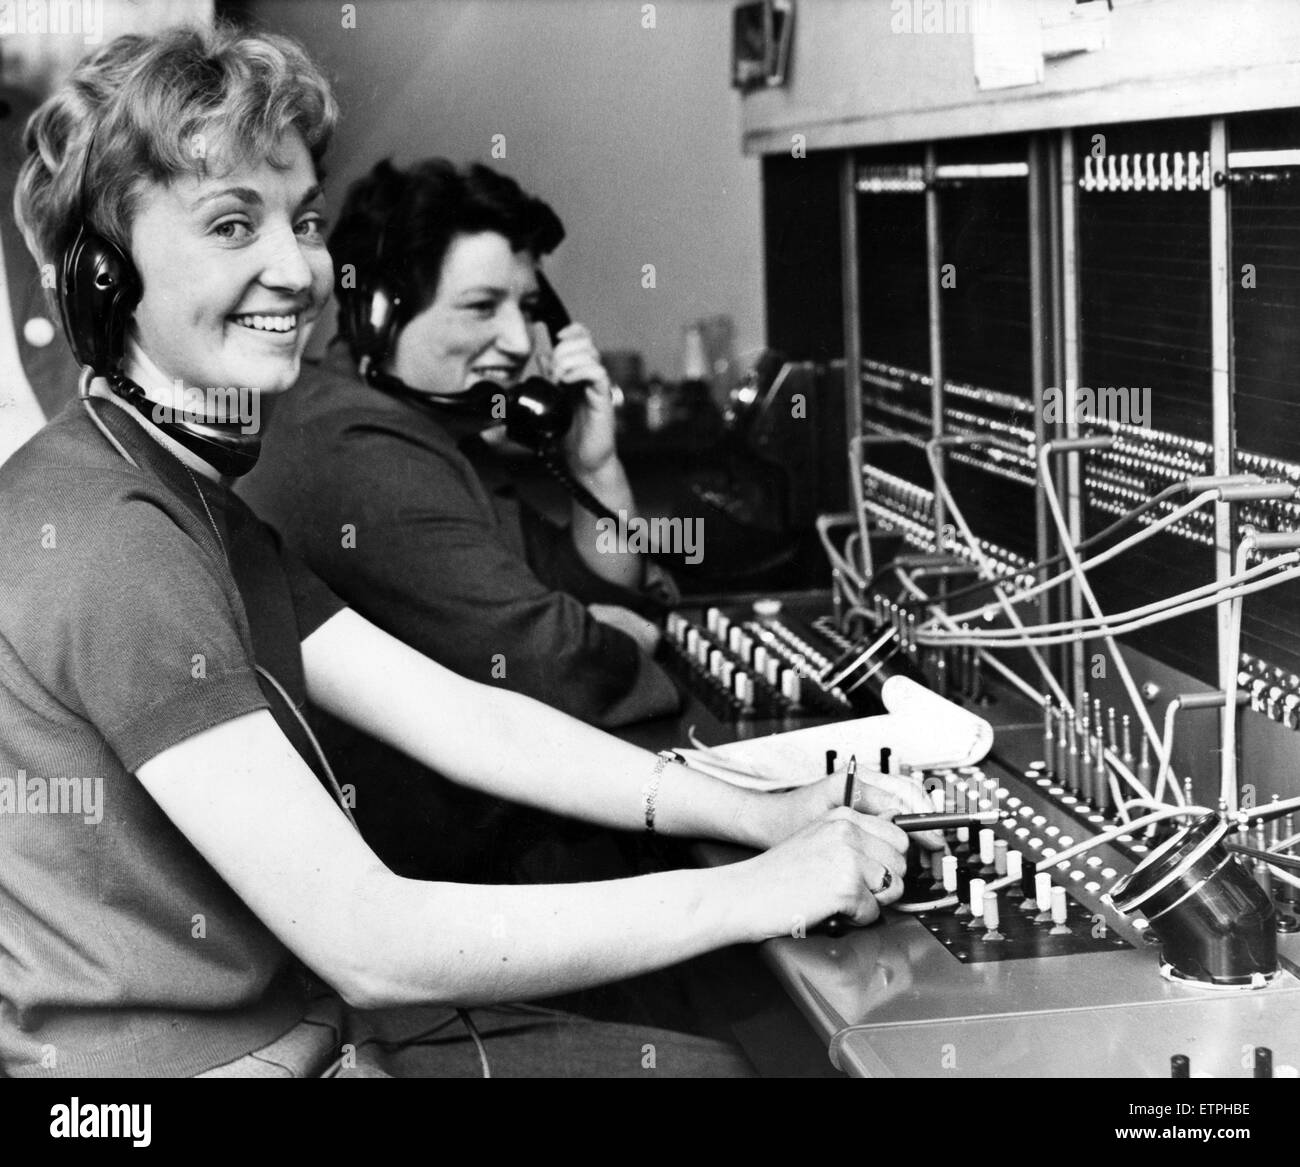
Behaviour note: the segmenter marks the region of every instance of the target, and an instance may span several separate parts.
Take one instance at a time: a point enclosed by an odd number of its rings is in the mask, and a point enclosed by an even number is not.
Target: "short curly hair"
[[[274,150],[284,132],[299,131],[317,169],[337,124],[338,108],[330,84],[298,43],[284,36],[250,32],[224,22],[211,28],[177,27],[152,35],[122,35],[80,61],[63,85],[30,116],[24,132],[25,158],[18,177],[14,200],[15,217],[37,264],[55,262],[84,219],[99,233],[129,252],[131,225],[140,192],[147,182],[166,183],[184,174],[207,175],[209,160],[216,155],[225,167],[264,157],[279,166]]]
[[[335,264],[339,327],[356,360],[362,356],[352,335],[348,299],[382,280],[401,293],[400,325],[428,307],[437,294],[444,258],[456,236],[492,232],[505,236],[514,251],[526,251],[537,260],[553,251],[565,237],[564,227],[553,209],[544,201],[523,191],[515,180],[479,163],[460,170],[445,158],[431,158],[402,171],[386,159],[350,186],[328,245]]]

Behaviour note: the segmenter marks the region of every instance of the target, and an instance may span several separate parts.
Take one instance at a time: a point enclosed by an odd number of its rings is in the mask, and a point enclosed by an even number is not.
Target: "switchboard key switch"
[[[972,913],[968,902],[970,891],[971,876],[969,872],[959,865],[956,874],[956,887],[953,893],[958,901],[953,913],[955,917],[968,917]]]
[[[1050,871],[1036,871],[1034,876],[1035,892],[1035,905],[1037,909],[1037,913],[1034,918],[1034,923],[1046,923],[1051,921],[1051,908],[1053,888]]]
[[[1120,170],[1120,190],[1127,191],[1133,188],[1133,180],[1129,171],[1129,158],[1128,154],[1122,154],[1119,162]]]
[[[1056,935],[1070,934],[1071,930],[1068,926],[1068,904],[1066,892],[1063,887],[1053,887],[1051,891],[1050,914],[1053,925],[1049,934]]]
[[[1147,186],[1149,190],[1154,191],[1159,188],[1159,180],[1155,163],[1156,157],[1155,153],[1147,153],[1146,158],[1147,180]]]
[[[1121,190],[1121,186],[1117,163],[1117,157],[1113,154],[1107,156],[1108,173],[1107,177],[1110,190]]]
[[[1034,913],[1038,912],[1037,891],[1037,866],[1034,860],[1021,860],[1022,870],[1020,884],[1023,898],[1019,907],[1023,912]]]
[[[969,911],[971,918],[965,926],[970,930],[982,929],[984,925],[984,914],[986,903],[986,890],[987,884],[984,879],[976,877],[970,880],[968,892]]]
[[[1185,187],[1185,166],[1184,157],[1181,152],[1175,152],[1173,156],[1173,190],[1183,190]]]
[[[989,894],[985,896],[983,907],[983,922],[985,930],[980,940],[997,943],[1005,940],[1005,936],[999,931],[1000,917],[1000,910],[998,900],[995,894]]]
[[[994,832],[992,828],[980,828],[978,840],[980,866],[979,871],[981,876],[997,875],[995,860],[996,852]]]
[[[1213,183],[1210,164],[1210,151],[1202,151],[1202,189],[1208,191],[1212,189]]]
[[[1199,189],[1200,183],[1200,176],[1199,157],[1196,152],[1189,152],[1188,157],[1188,189],[1193,190]]]
[[[1288,728],[1294,730],[1300,727],[1300,694],[1292,692],[1286,695],[1282,703],[1282,723]]]
[[[930,852],[931,882],[931,890],[940,891],[945,889],[944,872],[944,859],[951,857],[940,851]]]
[[[958,891],[959,883],[959,875],[958,860],[956,856],[951,854],[942,854],[940,858],[941,880],[942,888],[946,893],[955,895]]]
[[[1184,1054],[1176,1054],[1171,1057],[1170,1062],[1171,1068],[1170,1077],[1175,1079],[1182,1078],[1190,1078],[1190,1060],[1188,1056]]]
[[[1133,189],[1139,191],[1146,189],[1146,181],[1142,166],[1141,154],[1132,156],[1133,168]]]

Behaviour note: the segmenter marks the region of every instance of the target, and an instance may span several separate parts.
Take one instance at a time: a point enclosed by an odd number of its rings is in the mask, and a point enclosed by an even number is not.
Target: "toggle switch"
[[[985,880],[977,877],[970,880],[968,895],[969,910],[971,917],[966,926],[969,929],[983,928],[983,916],[985,905],[985,895],[987,884]]]
[[[999,930],[999,904],[996,895],[986,895],[983,902],[983,922],[986,929],[982,939],[986,941],[997,942],[1006,939]]]
[[[1061,887],[1051,887],[1050,915],[1054,926],[1050,929],[1049,935],[1062,935],[1069,934],[1070,930],[1067,923],[1068,917],[1068,903],[1065,889]]]
[[[1043,923],[1051,920],[1051,911],[1053,887],[1050,872],[1036,872],[1035,877],[1035,897],[1038,913],[1035,917],[1035,923]]]
[[[956,856],[951,854],[945,854],[940,857],[941,877],[943,890],[950,894],[955,894],[958,887],[958,860]]]

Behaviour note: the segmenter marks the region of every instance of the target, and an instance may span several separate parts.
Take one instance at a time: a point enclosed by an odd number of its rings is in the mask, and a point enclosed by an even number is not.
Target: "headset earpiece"
[[[381,282],[371,288],[358,290],[349,300],[348,307],[351,335],[358,357],[374,367],[381,365],[390,352],[399,324],[402,298]]]
[[[63,325],[77,361],[104,376],[115,371],[124,354],[127,324],[142,294],[141,281],[133,262],[117,245],[90,229],[83,223],[73,240],[63,252],[59,275],[58,294]]]

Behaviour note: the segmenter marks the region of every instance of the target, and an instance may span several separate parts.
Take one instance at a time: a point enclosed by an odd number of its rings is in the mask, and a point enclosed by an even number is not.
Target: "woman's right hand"
[[[869,924],[879,916],[880,907],[896,901],[903,891],[908,835],[886,820],[841,807],[796,832],[771,849],[733,869],[745,879],[737,909],[742,914],[744,930],[756,940],[785,935],[802,935],[838,912],[857,925]]]

